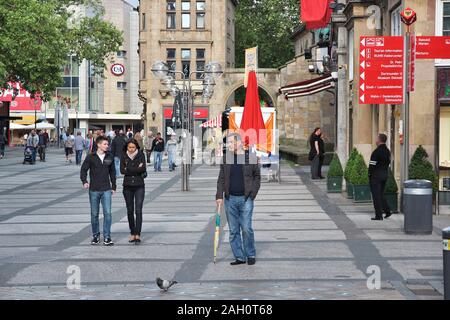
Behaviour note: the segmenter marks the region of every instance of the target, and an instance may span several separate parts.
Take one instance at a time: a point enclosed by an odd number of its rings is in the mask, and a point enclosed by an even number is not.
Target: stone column
[[[347,29],[344,27],[338,27],[338,48],[337,52],[338,56],[338,82],[337,84],[338,88],[337,96],[338,94],[337,105],[337,124],[337,144],[336,151],[344,167],[346,163],[348,156],[348,95],[349,97],[347,75],[348,69],[346,65],[347,59]]]

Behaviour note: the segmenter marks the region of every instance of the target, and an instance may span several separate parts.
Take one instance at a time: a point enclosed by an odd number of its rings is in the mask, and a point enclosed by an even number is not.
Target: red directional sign
[[[379,37],[373,36],[361,36],[360,41],[360,73],[359,104],[403,104],[403,91],[404,87],[403,78],[404,50],[403,46],[404,42],[403,37],[399,36],[383,36]]]
[[[416,36],[416,59],[450,59],[450,36]]]

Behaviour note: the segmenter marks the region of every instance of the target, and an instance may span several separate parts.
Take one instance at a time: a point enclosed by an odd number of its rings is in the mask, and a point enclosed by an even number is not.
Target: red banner
[[[329,23],[331,19],[332,10],[329,5],[334,1],[332,0],[303,0],[300,2],[301,8],[300,7],[301,17],[301,21],[305,23],[308,30],[321,28],[326,27]]]
[[[450,59],[450,36],[416,36],[416,59]]]
[[[403,46],[404,41],[402,37],[389,36],[379,37],[371,37],[361,36],[360,41],[360,73],[359,104],[403,104],[403,61],[404,57]]]
[[[19,83],[10,83],[11,88],[5,89],[0,90],[0,101],[5,101],[10,102],[10,112],[21,111],[36,111],[34,110],[40,111],[41,109],[42,102],[38,95],[36,95],[36,100],[32,99],[30,93],[21,87]],[[14,90],[19,90],[14,100],[13,99]]]

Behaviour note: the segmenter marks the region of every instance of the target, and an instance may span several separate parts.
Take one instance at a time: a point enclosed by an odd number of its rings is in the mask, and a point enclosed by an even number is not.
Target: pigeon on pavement
[[[158,277],[157,279],[156,277],[156,283],[160,289],[161,289],[167,292],[170,287],[178,283],[176,282],[178,281],[172,281],[164,280]]]

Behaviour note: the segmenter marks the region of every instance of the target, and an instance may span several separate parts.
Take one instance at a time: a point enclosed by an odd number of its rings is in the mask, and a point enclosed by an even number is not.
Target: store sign
[[[450,36],[417,36],[416,39],[417,44],[416,45],[416,51],[417,49],[416,55],[417,59],[450,59]]]
[[[40,111],[41,109],[42,101],[39,97],[39,95],[36,95],[36,99],[32,99],[30,93],[21,87],[20,83],[9,83],[10,88],[0,90],[0,101],[10,102],[10,112],[23,111],[36,111],[34,110]],[[16,96],[13,100],[13,96],[16,92]]]
[[[360,73],[359,104],[403,104],[404,77],[403,73],[404,57],[404,39],[400,36],[369,37],[360,36]]]
[[[124,65],[120,64],[113,64],[111,67],[111,73],[116,76],[120,76],[124,74],[125,70],[125,69]]]
[[[197,119],[207,119],[208,117],[208,109],[206,108],[195,108],[194,113],[194,118]],[[173,109],[171,108],[168,108],[164,109],[164,118],[167,119],[171,119],[172,117]]]
[[[409,68],[408,72],[409,76],[408,83],[408,92],[413,92],[415,88],[415,72],[416,52],[416,36],[411,34],[410,38],[410,42],[409,55]]]

